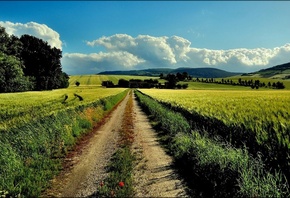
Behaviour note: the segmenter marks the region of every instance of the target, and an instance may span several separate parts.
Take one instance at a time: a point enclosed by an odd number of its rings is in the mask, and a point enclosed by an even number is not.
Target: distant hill
[[[106,71],[98,73],[98,74],[107,75],[125,75],[142,76],[159,76],[161,73],[166,74],[170,73],[172,70],[173,69],[163,68],[157,68],[155,69],[151,69],[137,70],[119,71]]]
[[[195,78],[223,78],[238,75],[242,74],[241,73],[237,73],[229,72],[222,70],[214,68],[179,68],[175,69],[163,68],[159,68],[157,69],[151,69],[139,70],[119,71],[109,71],[101,72],[98,74],[107,75],[124,75],[145,76],[159,76],[162,72],[165,76],[166,75],[170,73],[175,74],[179,72],[179,73],[186,72],[191,76]]]
[[[260,70],[256,72],[254,72],[247,74],[242,74],[245,76],[254,76],[267,78],[280,79],[289,79],[290,77],[290,62],[288,63],[287,63],[275,66],[265,69]]]
[[[174,70],[173,69],[172,73],[176,73],[178,72],[183,73],[181,72],[186,72],[193,77],[198,78],[223,78],[238,75],[242,74],[240,73],[229,72],[224,70],[213,68],[179,68]]]

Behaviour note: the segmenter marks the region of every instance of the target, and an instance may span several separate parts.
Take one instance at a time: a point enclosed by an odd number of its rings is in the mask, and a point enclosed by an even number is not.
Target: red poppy
[[[124,182],[120,181],[122,182],[119,182],[119,186],[122,187],[124,187],[125,183],[124,185]]]

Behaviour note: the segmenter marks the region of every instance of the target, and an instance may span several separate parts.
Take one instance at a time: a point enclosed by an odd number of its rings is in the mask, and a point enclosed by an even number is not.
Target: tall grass
[[[190,123],[193,128],[201,133],[206,130],[211,138],[219,136],[221,141],[229,143],[237,148],[243,148],[245,145],[251,155],[256,156],[260,152],[267,169],[274,174],[277,171],[281,171],[289,181],[290,173],[289,169],[290,157],[289,153],[290,149],[289,137],[290,131],[290,115],[289,113],[290,91],[285,91],[215,91],[201,90],[197,91],[189,90],[185,91],[175,90],[141,90],[145,93],[156,99],[164,104],[169,108],[184,115]]]
[[[138,92],[135,92],[139,99],[140,103],[146,111],[150,113],[159,124],[163,131],[169,134],[169,148],[176,160],[189,177],[188,181],[192,184],[196,196],[209,197],[231,197],[235,196],[248,197],[281,197],[289,195],[288,187],[284,182],[282,175],[278,173],[272,174],[265,170],[262,160],[251,156],[246,149],[239,149],[231,147],[229,144],[222,143],[215,139],[210,138],[205,131],[202,136],[199,132],[190,129],[190,125],[184,117],[179,113],[175,113],[155,100]],[[170,125],[167,124],[170,121]]]

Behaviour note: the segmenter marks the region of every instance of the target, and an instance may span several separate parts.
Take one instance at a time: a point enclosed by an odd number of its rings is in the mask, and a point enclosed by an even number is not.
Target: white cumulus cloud
[[[48,44],[59,49],[62,49],[62,40],[61,42],[59,33],[48,27],[47,25],[34,22],[29,22],[24,24],[22,23],[14,23],[7,21],[6,22],[0,21],[0,26],[4,27],[5,28],[7,33],[11,35],[12,34],[19,37],[22,35],[26,34],[34,36],[48,42]]]
[[[119,52],[103,53],[104,52],[87,54],[77,53],[65,53],[62,59],[62,63],[64,70],[70,74],[86,74],[97,73],[101,71],[107,71],[127,69],[132,69],[136,65],[140,64],[144,62],[144,60],[137,57],[127,52],[121,51],[117,51]]]
[[[248,49],[244,48],[223,50],[215,50],[203,48],[195,48],[190,41],[184,38],[176,36],[166,37],[168,36],[157,37],[146,35],[138,35],[136,38],[126,34],[116,34],[111,36],[104,36],[98,39],[91,41],[87,41],[87,45],[93,47],[101,46],[105,48],[106,52],[101,52],[93,54],[65,54],[63,60],[64,68],[70,69],[76,73],[82,71],[87,73],[113,70],[136,69],[168,67],[170,68],[185,67],[213,67],[229,71],[244,72],[250,72],[288,62],[290,61],[290,44],[286,44],[282,46],[271,49],[262,48]],[[65,67],[67,62],[71,63]]]
[[[91,42],[87,42],[88,45],[93,46],[102,46],[106,48],[109,52],[114,51],[125,51],[129,53],[133,54],[145,60],[148,65],[154,65],[158,64],[161,68],[165,64],[176,64],[175,56],[171,48],[167,42],[168,37],[155,37],[147,35],[139,35],[138,37],[134,38],[129,35],[123,34],[118,34],[108,37],[104,37],[104,36],[99,39],[95,40]]]

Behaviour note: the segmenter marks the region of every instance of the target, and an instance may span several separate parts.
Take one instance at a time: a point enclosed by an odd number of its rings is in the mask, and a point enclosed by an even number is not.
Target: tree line
[[[238,79],[238,82],[236,82],[230,79],[222,79],[219,81],[213,78],[205,78],[207,79],[200,78],[202,79],[196,78],[196,79],[192,81],[197,82],[210,83],[223,84],[237,86],[243,86],[250,87],[253,89],[258,89],[262,87],[268,88],[279,89],[284,89],[285,87],[284,83],[279,81],[271,83],[271,82],[266,83],[259,80],[254,80],[252,79],[248,80],[244,80],[241,78]]]
[[[188,88],[188,84],[177,84],[177,82],[179,82],[178,78],[173,74],[168,74],[166,78],[164,78],[168,81],[163,84],[162,84],[156,79],[147,79],[143,80],[139,79],[133,79],[127,80],[123,79],[119,79],[118,84],[116,85],[111,81],[102,81],[102,86],[109,88],[117,87],[130,88],[149,88],[168,89],[184,89]],[[76,86],[79,86],[79,84],[76,84]]]
[[[64,72],[62,70],[61,62],[62,54],[61,50],[51,46],[46,42],[36,37],[29,35],[23,35],[19,38],[13,35],[8,35],[4,27],[0,27],[0,93],[9,92],[16,92],[34,90],[50,90],[60,88],[65,88],[69,86],[69,76]]]

